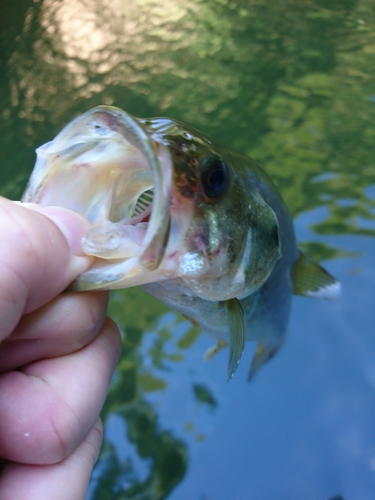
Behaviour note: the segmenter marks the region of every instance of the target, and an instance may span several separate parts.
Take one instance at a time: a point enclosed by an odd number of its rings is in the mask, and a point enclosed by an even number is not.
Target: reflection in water
[[[147,471],[144,478],[140,477],[139,471],[132,458],[128,456],[125,460],[120,461],[114,451],[113,445],[107,440],[102,452],[102,459],[99,463],[96,473],[96,483],[94,487],[94,498],[101,498],[158,499],[165,498],[170,492],[184,477],[187,467],[187,446],[168,431],[163,431],[159,428],[157,414],[150,404],[145,400],[139,399],[132,405],[124,406],[116,409],[116,414],[122,417],[126,423],[128,445],[135,445],[135,450],[140,459],[147,462]],[[117,441],[125,438],[117,433],[116,437]],[[116,395],[121,398],[125,393],[122,392]]]
[[[355,234],[374,236],[375,205],[374,184],[374,128],[375,118],[373,58],[375,39],[373,4],[367,0],[350,0],[326,3],[316,0],[272,2],[216,1],[164,2],[140,1],[8,1],[0,14],[0,145],[1,193],[19,199],[34,162],[34,149],[52,138],[72,117],[98,104],[114,104],[138,116],[168,115],[189,123],[257,159],[273,177],[294,217],[302,214],[315,233],[306,232],[304,249],[315,259],[334,259],[365,250],[367,239],[356,245],[330,235]],[[289,358],[273,382],[282,395],[275,393],[274,420],[281,422],[284,401],[291,397],[291,383],[297,383],[292,374],[284,387],[283,376],[294,366],[299,366],[304,384],[300,397],[307,403],[309,394],[317,394],[307,412],[317,417],[311,423],[297,404],[285,409],[286,418],[294,424],[281,458],[275,448],[270,455],[262,456],[269,434],[276,444],[279,435],[269,421],[263,434],[251,409],[272,406],[272,400],[262,398],[267,390],[259,381],[251,389],[234,422],[242,434],[228,444],[215,465],[216,475],[232,477],[231,491],[246,478],[237,476],[238,470],[219,469],[240,456],[255,489],[260,476],[263,489],[271,487],[270,477],[278,477],[278,490],[290,492],[283,498],[328,498],[342,490],[344,498],[373,498],[373,447],[367,435],[373,413],[364,405],[373,399],[373,378],[358,388],[351,379],[340,382],[349,369],[373,371],[372,345],[363,333],[373,331],[373,323],[362,303],[370,305],[367,292],[374,276],[362,276],[353,296],[353,311],[339,306],[324,317],[332,319],[331,331],[314,332],[306,345],[298,340],[294,358]],[[105,421],[115,412],[133,429],[122,439],[125,452],[132,441],[136,450],[143,450],[137,419],[147,425],[156,444],[164,446],[167,456],[176,458],[176,468],[167,481],[155,453],[148,448],[138,477],[136,460],[131,467],[118,456],[110,441],[106,442],[93,486],[92,499],[132,498],[133,484],[140,498],[145,498],[160,485],[160,499],[184,476],[187,467],[193,468],[194,443],[211,434],[215,415],[224,412],[222,380],[214,381],[207,375],[201,357],[204,339],[177,317],[158,328],[164,309],[150,298],[130,290],[112,295],[111,314],[124,330],[124,352],[104,413]],[[317,420],[333,442],[314,434],[314,442],[330,442],[319,456],[302,430],[303,423],[310,430]],[[342,429],[337,450],[335,432],[322,425],[319,392],[330,401],[327,419]],[[293,468],[306,461],[298,493],[289,488],[299,474],[284,468],[293,447],[297,450]],[[337,371],[338,386],[351,386],[351,394],[344,392],[331,405],[337,387],[329,376]],[[199,397],[218,402],[216,413],[203,411],[210,405],[197,403],[197,385]],[[309,379],[302,376],[316,350],[317,368]],[[349,338],[350,362],[340,365],[337,352],[343,356]],[[349,406],[361,416],[359,430],[352,414],[344,416]],[[316,457],[327,456],[328,479]],[[303,339],[308,329],[305,319],[301,321],[298,339]],[[249,434],[257,459],[249,458]],[[322,346],[331,339],[332,331],[336,332],[327,353]],[[221,440],[232,431],[232,421],[220,436]],[[355,273],[366,264],[356,257]],[[210,471],[206,469],[200,485],[209,481]],[[221,359],[215,359],[207,365],[210,372]],[[189,371],[182,368],[190,355]],[[344,319],[334,323],[338,310]],[[245,415],[247,427],[241,425],[241,415]],[[272,457],[280,458],[273,470]],[[364,323],[358,324],[357,308]],[[323,362],[330,354],[335,362]],[[254,406],[248,401],[258,395]],[[360,394],[361,407],[354,396]],[[318,317],[310,320],[320,326]]]
[[[92,488],[92,498],[105,499],[110,491],[110,498],[124,498],[157,499],[166,498],[167,494],[184,478],[188,465],[188,444],[173,432],[162,429],[157,410],[163,400],[163,393],[171,382],[169,373],[175,363],[183,361],[185,351],[197,337],[196,330],[190,328],[186,331],[186,322],[181,320],[170,314],[161,318],[157,325],[157,319],[160,315],[160,304],[139,289],[130,289],[113,292],[109,312],[119,325],[125,324],[126,332],[123,343],[123,355],[118,366],[102,415],[104,421],[111,420],[112,415],[120,416],[126,424],[126,429],[117,427],[111,441],[111,426],[95,473]],[[188,434],[194,432],[194,423],[186,421],[185,430]],[[131,445],[135,446],[136,457],[130,457],[128,451]],[[144,305],[145,312],[140,319],[138,312],[140,302]],[[205,397],[208,401],[214,401],[207,388]],[[178,335],[172,335],[173,330]]]
[[[367,198],[363,190],[372,180],[372,129],[375,107],[371,100],[374,78],[371,70],[373,35],[365,1],[338,3],[328,9],[317,3],[287,1],[270,10],[264,18],[266,0],[245,7],[242,3],[192,2],[188,3],[140,1],[124,2],[50,0],[30,4],[25,16],[22,34],[16,39],[6,67],[9,90],[3,101],[4,130],[10,126],[29,147],[51,139],[51,124],[55,131],[76,112],[87,109],[94,103],[115,104],[138,116],[168,114],[203,129],[252,156],[265,165],[282,190],[284,198],[294,215],[324,202],[330,209],[330,218],[315,229],[320,232],[374,234],[374,228],[363,227],[335,202],[342,197],[354,199],[362,216],[373,220],[374,199]],[[337,177],[314,185],[313,181],[322,171],[336,173]],[[8,159],[18,158],[17,152]]]

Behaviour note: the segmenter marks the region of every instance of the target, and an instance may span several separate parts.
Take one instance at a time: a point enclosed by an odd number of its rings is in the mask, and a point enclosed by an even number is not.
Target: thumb
[[[90,222],[78,214],[60,207],[49,207],[29,206],[16,203],[0,197],[0,233],[2,237],[0,248],[0,341],[12,332],[22,315],[38,308],[48,302],[66,288],[78,275],[87,270],[93,259],[84,255],[81,246],[81,239],[86,233],[90,226]]]

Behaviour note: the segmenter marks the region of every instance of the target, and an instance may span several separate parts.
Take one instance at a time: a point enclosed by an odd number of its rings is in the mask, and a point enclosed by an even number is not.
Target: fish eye
[[[221,158],[216,157],[204,159],[203,168],[201,178],[204,191],[206,195],[210,198],[217,197],[224,194],[229,184],[229,173],[228,169],[226,165]]]

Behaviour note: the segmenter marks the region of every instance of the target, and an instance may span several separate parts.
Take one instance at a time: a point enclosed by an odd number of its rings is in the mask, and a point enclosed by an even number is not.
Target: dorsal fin
[[[341,285],[337,280],[318,264],[307,257],[300,251],[298,259],[294,263],[292,267],[291,275],[293,286],[293,292],[295,295],[299,295],[312,297],[334,299],[340,295]]]
[[[224,301],[227,309],[229,325],[229,334],[230,338],[229,347],[229,353],[227,373],[229,382],[237,368],[244,349],[245,339],[245,322],[243,309],[241,303],[237,298]]]

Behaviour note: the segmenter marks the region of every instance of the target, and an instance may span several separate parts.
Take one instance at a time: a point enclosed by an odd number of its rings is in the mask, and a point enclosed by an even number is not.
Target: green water
[[[90,489],[91,499],[263,499],[329,498],[340,493],[346,498],[375,498],[375,426],[366,415],[374,415],[375,365],[373,297],[374,292],[375,178],[375,3],[369,0],[289,0],[283,1],[155,0],[1,0],[0,13],[0,194],[19,200],[35,161],[34,149],[54,137],[65,123],[97,104],[112,104],[140,117],[167,116],[183,121],[256,158],[273,178],[295,219],[301,247],[314,258],[324,262],[344,283],[344,297],[335,305],[296,301],[290,328],[290,342],[251,387],[244,385],[246,366],[229,385],[225,384],[226,353],[222,353],[210,363],[203,362],[203,353],[212,341],[138,289],[113,293],[109,311],[124,333],[124,351],[102,416],[106,424],[106,438]],[[364,394],[356,412],[343,423],[327,402],[347,408],[352,396],[344,393],[341,384],[346,375],[353,394]],[[307,387],[310,407],[321,407],[321,418],[302,409]],[[288,459],[280,469],[272,457],[277,446]],[[288,426],[297,429],[302,417],[307,425],[299,430],[298,441]],[[304,352],[314,359],[310,369],[301,362]],[[236,427],[243,438],[225,442]],[[318,445],[310,442],[309,434],[319,428]],[[271,403],[274,419],[262,420]],[[297,397],[287,406],[288,397],[293,390]],[[239,475],[241,463],[250,469]],[[296,378],[305,382],[295,389]],[[248,429],[257,429],[259,439]],[[284,443],[283,432],[290,437]]]

